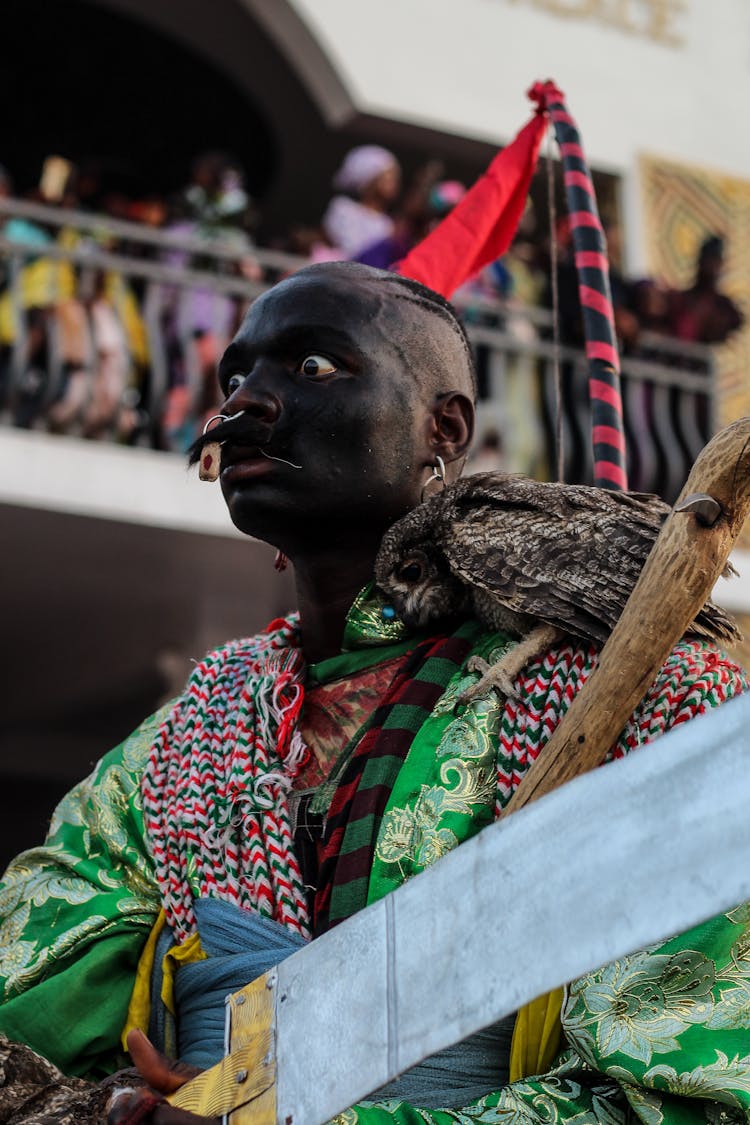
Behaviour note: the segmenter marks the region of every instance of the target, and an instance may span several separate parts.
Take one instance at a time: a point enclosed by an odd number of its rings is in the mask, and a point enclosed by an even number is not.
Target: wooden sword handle
[[[736,538],[750,509],[750,417],[743,417],[718,433],[699,454],[674,509],[668,516],[619,619],[602,650],[598,664],[514,794],[502,815],[511,813],[603,762],[636,706],[640,703],[673,647],[687,629],[711,593],[714,583],[723,571]]]

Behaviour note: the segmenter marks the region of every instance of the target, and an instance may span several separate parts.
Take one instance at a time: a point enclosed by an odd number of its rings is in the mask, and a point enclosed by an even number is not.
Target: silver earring
[[[427,491],[430,484],[434,482],[438,482],[440,486],[437,491],[441,491],[446,485],[446,473],[445,464],[442,458],[436,454],[436,463],[433,467],[431,475],[425,482],[422,489],[421,498],[423,502],[430,495]]]

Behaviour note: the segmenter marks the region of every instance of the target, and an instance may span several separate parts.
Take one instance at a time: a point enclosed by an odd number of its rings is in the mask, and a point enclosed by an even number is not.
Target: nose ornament
[[[209,442],[202,449],[199,466],[199,480],[214,482],[218,479],[220,468],[220,456],[221,442]],[[208,433],[213,423],[233,421],[241,416],[244,412],[240,411],[230,416],[222,414],[215,415],[208,419],[204,426],[203,431],[204,436]]]

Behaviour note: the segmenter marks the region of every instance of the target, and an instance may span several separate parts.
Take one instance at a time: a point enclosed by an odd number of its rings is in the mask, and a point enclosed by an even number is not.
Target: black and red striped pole
[[[536,84],[529,92],[529,96],[547,109],[554,128],[562,159],[567,203],[578,277],[579,294],[583,316],[586,353],[589,366],[589,389],[592,413],[592,437],[594,457],[594,485],[624,491],[628,486],[626,468],[619,358],[616,339],[606,243],[598,211],[595,193],[576,124],[567,109],[561,93],[552,82]]]
[[[404,276],[412,277],[449,298],[461,284],[508,249],[514,236],[522,211],[548,119],[552,121],[561,151],[578,275],[589,371],[595,485],[612,489],[626,489],[625,448],[619,369],[606,246],[592,183],[577,128],[565,105],[563,95],[553,82],[537,83],[527,92],[538,108],[535,116],[491,163],[486,173],[475,183],[449,215],[394,268]]]

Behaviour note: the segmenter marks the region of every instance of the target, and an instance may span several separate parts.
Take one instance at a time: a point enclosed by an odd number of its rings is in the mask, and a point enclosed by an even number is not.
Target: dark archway
[[[13,129],[5,131],[1,157],[21,192],[37,184],[43,158],[56,152],[85,167],[94,161],[101,171],[102,189],[137,194],[175,191],[185,183],[192,155],[204,148],[230,149],[245,167],[251,193],[263,196],[277,173],[278,151],[272,128],[252,98],[218,68],[165,33],[142,25],[119,12],[75,0],[59,5],[40,0],[7,0],[3,13],[3,80],[6,104],[13,104]]]
[[[262,242],[284,232],[294,223],[313,224],[319,219],[329,196],[331,175],[345,152],[351,145],[374,140],[394,149],[408,174],[429,156],[442,156],[450,176],[470,180],[481,170],[494,150],[489,145],[358,113],[329,60],[286,0],[133,0],[70,0],[62,6],[41,0],[5,0],[3,84],[7,103],[14,106],[13,131],[7,129],[0,157],[22,191],[36,183],[44,156],[57,151],[79,162],[88,157],[101,158],[106,186],[131,194],[173,191],[184,185],[192,155],[208,147],[233,151],[246,169],[249,188],[260,205]]]

